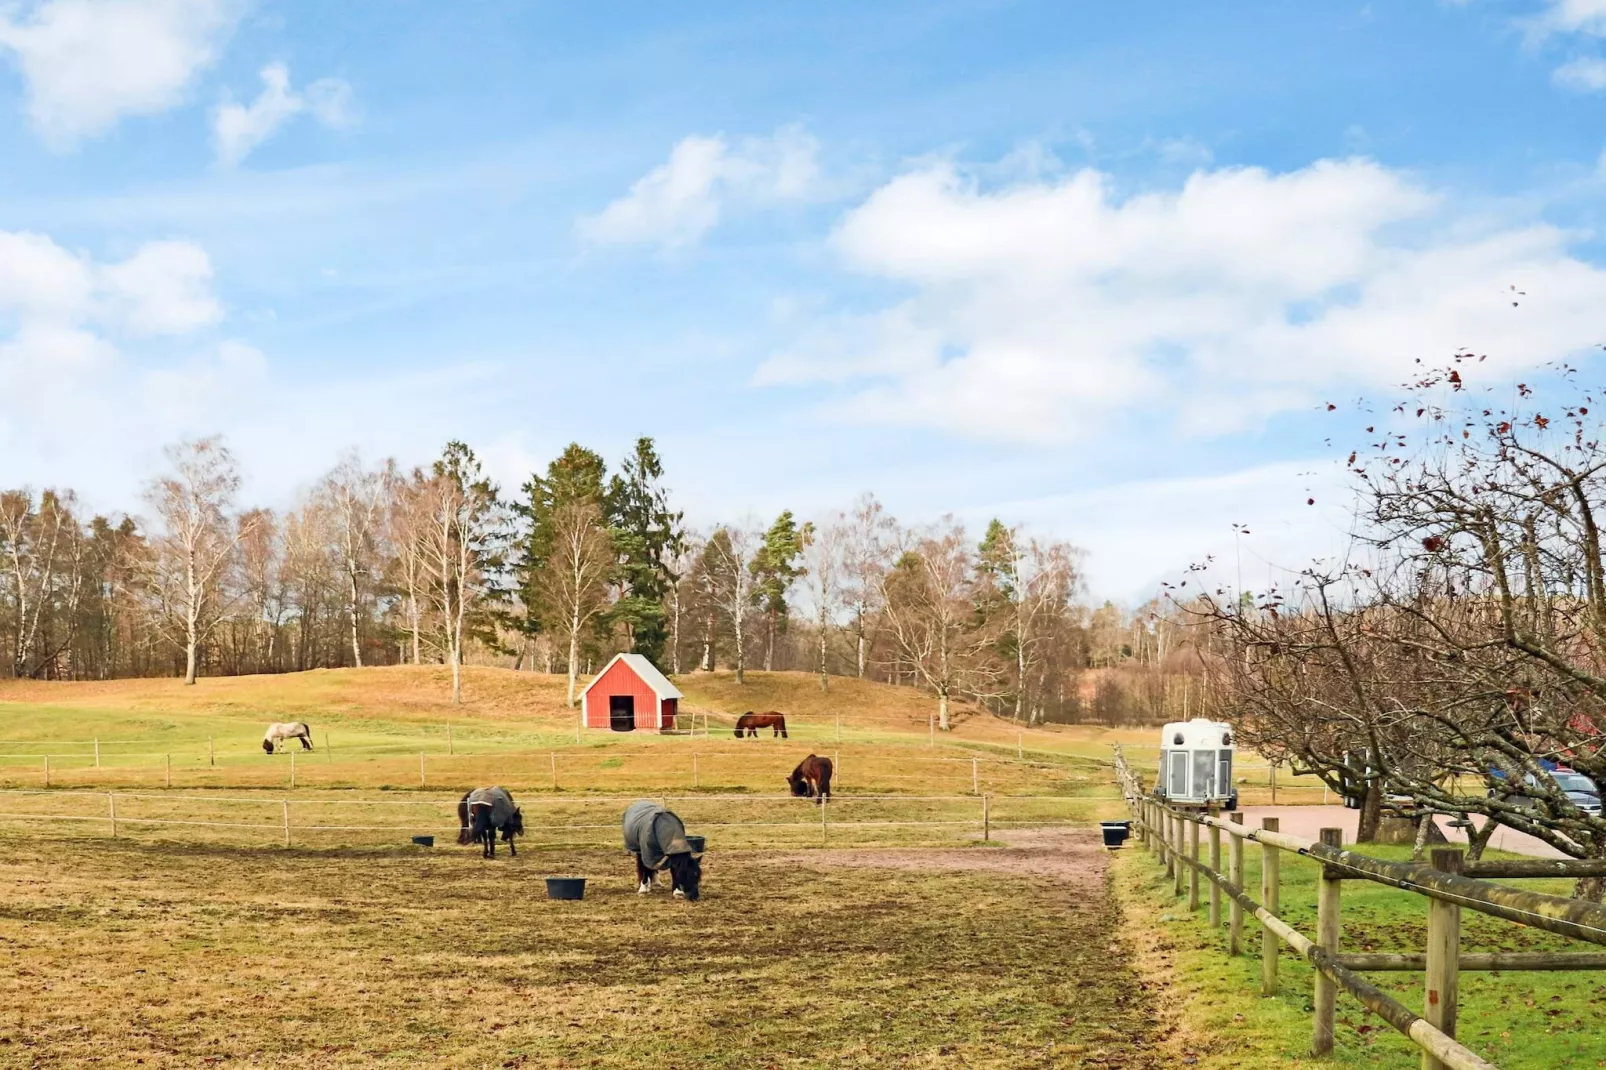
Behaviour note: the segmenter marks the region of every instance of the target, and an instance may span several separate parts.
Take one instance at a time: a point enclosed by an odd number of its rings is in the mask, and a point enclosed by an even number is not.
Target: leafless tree
[[[711,596],[731,625],[734,639],[734,665],[737,684],[745,683],[746,619],[753,606],[754,582],[751,566],[762,540],[762,533],[750,522],[744,525],[721,527],[709,541],[708,547],[711,569]]]
[[[393,483],[386,470],[366,470],[355,450],[342,458],[335,468],[325,476],[318,490],[318,496],[323,499],[332,518],[344,581],[350,644],[354,666],[363,665],[360,627],[362,620],[362,587],[375,572],[379,548],[376,544],[383,532],[387,485]]]
[[[185,655],[185,683],[193,685],[197,677],[199,650],[227,608],[226,595],[219,583],[244,532],[229,514],[241,482],[232,456],[219,438],[208,438],[171,445],[165,452],[173,471],[151,482],[145,497],[160,518],[164,531],[152,541],[155,568],[154,583],[172,614]]]
[[[17,676],[36,676],[70,647],[83,589],[82,561],[87,549],[72,492],[45,491],[36,508],[29,490],[0,493],[0,555],[3,559],[3,571],[0,575],[0,598],[7,602],[12,636],[12,673]],[[59,621],[66,626],[52,631],[52,624]]]
[[[466,629],[471,613],[494,591],[495,571],[499,568],[504,519],[496,488],[482,473],[477,459],[464,443],[450,442],[426,484],[429,526],[424,549],[443,626],[444,645],[452,676],[452,703],[462,704],[461,672]]]
[[[814,605],[818,661],[816,666],[822,691],[829,690],[828,660],[829,638],[833,621],[842,600],[843,555],[847,542],[845,518],[839,514],[835,520],[820,526],[809,524],[803,528],[805,573],[804,580]]]
[[[539,579],[543,603],[564,626],[567,643],[568,706],[575,706],[581,635],[605,610],[615,563],[613,542],[599,507],[592,501],[578,499],[558,504],[551,516],[552,544],[546,566]]]
[[[871,624],[880,605],[883,583],[899,549],[898,526],[873,494],[864,493],[847,514],[843,532],[843,563],[844,595],[851,611],[854,637],[856,676],[865,677],[872,641]]]

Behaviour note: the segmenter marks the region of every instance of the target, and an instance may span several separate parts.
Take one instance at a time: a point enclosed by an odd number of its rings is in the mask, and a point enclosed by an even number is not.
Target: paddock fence
[[[838,795],[822,803],[788,795],[660,793],[568,796],[517,793],[527,832],[521,844],[531,849],[617,846],[622,809],[640,798],[656,799],[677,812],[695,834],[708,834],[710,847],[799,848],[818,846],[936,845],[988,840],[1007,830],[1085,826],[1099,813],[1120,802],[1120,796],[1076,797],[996,795]],[[216,846],[331,848],[408,845],[414,836],[433,836],[442,846],[456,841],[458,796],[408,792],[404,797],[335,792],[294,795],[256,792],[168,793],[0,789],[0,829],[89,837],[131,838]]]
[[[1606,872],[1601,861],[1531,860],[1468,863],[1459,849],[1433,850],[1430,864],[1385,861],[1343,849],[1341,829],[1322,829],[1318,842],[1280,832],[1278,818],[1263,818],[1260,829],[1245,828],[1241,812],[1222,818],[1204,811],[1179,809],[1147,794],[1117,745],[1114,749],[1115,772],[1139,842],[1163,867],[1177,897],[1186,897],[1189,911],[1198,912],[1207,899],[1208,927],[1218,933],[1225,922],[1227,955],[1245,954],[1244,921],[1247,916],[1260,924],[1261,994],[1274,996],[1279,990],[1278,951],[1286,945],[1314,969],[1312,1053],[1320,1057],[1334,1051],[1336,993],[1347,992],[1421,1050],[1423,1070],[1495,1070],[1494,1064],[1456,1041],[1461,971],[1558,971],[1606,969],[1606,954],[1595,952],[1463,952],[1461,912],[1466,910],[1595,945],[1606,946],[1606,905],[1493,884],[1478,877],[1509,879],[1600,876]],[[1350,880],[1373,881],[1426,899],[1426,950],[1419,953],[1347,953],[1342,950],[1341,889]],[[1320,863],[1315,939],[1298,932],[1280,915],[1281,861],[1284,855]],[[1425,975],[1421,1016],[1361,976],[1370,971],[1420,971]],[[1258,902],[1244,889],[1246,843],[1260,846],[1261,884]],[[1208,860],[1200,858],[1200,830],[1207,832]],[[1225,871],[1222,857],[1223,839],[1228,851]]]

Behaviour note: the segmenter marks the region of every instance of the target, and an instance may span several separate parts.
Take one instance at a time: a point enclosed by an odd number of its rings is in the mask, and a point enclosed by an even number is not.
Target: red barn
[[[678,700],[683,696],[648,659],[639,654],[622,653],[615,656],[582,692],[582,699],[585,727],[617,731],[646,730],[667,730],[675,728]]]

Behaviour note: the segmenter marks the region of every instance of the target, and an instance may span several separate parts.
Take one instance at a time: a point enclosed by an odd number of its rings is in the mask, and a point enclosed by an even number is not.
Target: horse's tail
[[[460,824],[460,830],[458,840],[458,845],[468,845],[471,841],[471,835],[469,827],[469,812],[468,799],[470,793],[466,793],[459,802],[457,807]]]
[[[833,765],[829,759],[821,758],[819,763],[818,784],[818,794],[822,799],[831,796],[831,783],[833,772]]]
[[[313,749],[313,744],[312,731],[309,723],[304,722],[300,722],[299,726],[301,730],[301,738],[305,749],[309,750]]]

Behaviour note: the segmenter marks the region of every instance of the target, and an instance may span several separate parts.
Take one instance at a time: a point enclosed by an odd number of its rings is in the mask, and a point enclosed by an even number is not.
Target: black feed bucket
[[[419,846],[428,847],[433,847],[434,843],[434,837],[428,835],[412,836],[412,843]]]
[[[578,900],[583,899],[586,882],[586,878],[558,878],[550,877],[545,879],[548,898],[558,900]]]
[[[687,835],[685,838],[693,853],[699,855],[705,852],[706,837],[701,836]]]
[[[1130,834],[1130,821],[1105,821],[1100,823],[1104,845],[1108,848],[1115,849],[1122,846]]]

